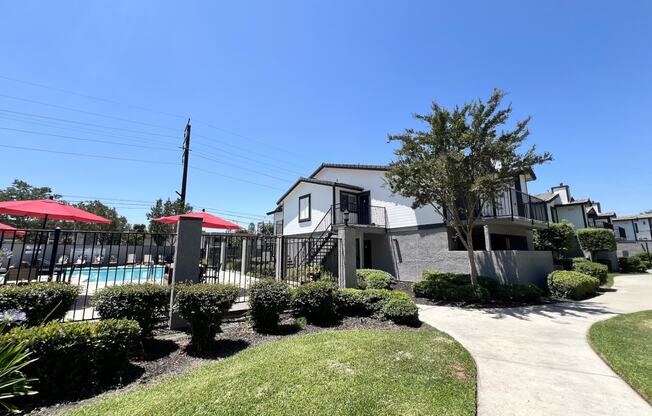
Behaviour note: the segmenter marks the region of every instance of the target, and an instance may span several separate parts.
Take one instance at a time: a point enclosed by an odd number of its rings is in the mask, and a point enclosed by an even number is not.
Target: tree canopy
[[[495,89],[487,102],[479,100],[449,109],[432,102],[431,114],[416,114],[415,118],[426,125],[426,130],[406,129],[403,134],[389,135],[389,142],[397,142],[401,145],[395,152],[396,160],[391,163],[387,176],[391,191],[413,199],[413,208],[431,206],[440,214],[448,226],[454,230],[468,252],[472,283],[476,283],[477,271],[473,249],[472,231],[485,204],[496,205],[497,197],[510,188],[520,174],[531,172],[533,166],[552,160],[550,153],[537,154],[534,145],[523,152],[519,150],[530,133],[527,127],[531,117],[516,122],[513,129],[497,130],[505,127],[512,111],[511,105],[504,108],[499,108],[506,93]]]

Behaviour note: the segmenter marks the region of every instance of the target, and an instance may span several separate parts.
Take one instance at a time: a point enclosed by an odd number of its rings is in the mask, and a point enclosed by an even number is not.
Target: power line
[[[178,166],[178,163],[159,161],[146,160],[140,159],[124,158],[102,155],[88,154],[84,153],[68,152],[45,149],[27,147],[6,145],[0,143],[0,147],[20,150],[41,152],[46,153],[51,153],[85,157],[101,159],[117,160],[134,162],[143,163],[158,164],[167,165],[173,165]]]
[[[242,182],[248,183],[254,185],[271,189],[279,191],[283,191],[283,189],[281,188],[271,186],[260,183],[249,181],[239,178],[231,176],[226,175],[216,172],[201,168],[191,166],[190,169],[191,169],[214,175]]]
[[[289,179],[276,176],[272,175],[252,169],[247,168],[233,163],[222,161],[209,157],[205,156],[201,153],[197,153],[195,150],[194,154],[198,157],[221,164],[232,166],[239,169],[260,175],[285,182],[289,182]]]
[[[26,102],[50,107],[94,116],[117,120],[140,125],[175,131],[179,130],[168,126],[164,126],[150,123],[138,121],[121,117],[83,110],[51,103],[19,97],[4,94],[0,94],[0,97],[7,98],[14,100]]]
[[[111,141],[107,140],[97,139],[82,138],[73,136],[61,135],[49,133],[12,128],[4,127],[0,126],[0,130],[11,131],[22,133],[29,134],[60,138],[80,141],[100,143],[132,147],[139,148],[159,150],[168,151],[174,151],[174,149],[170,149],[161,147],[133,144],[128,143]]]
[[[69,123],[101,128],[122,131],[133,133],[150,135],[178,139],[178,136],[165,135],[163,134],[148,132],[140,130],[127,129],[116,127],[103,125],[99,124],[82,122],[54,117],[40,115],[32,113],[19,112],[10,110],[0,109],[1,112],[22,115],[64,122]]]

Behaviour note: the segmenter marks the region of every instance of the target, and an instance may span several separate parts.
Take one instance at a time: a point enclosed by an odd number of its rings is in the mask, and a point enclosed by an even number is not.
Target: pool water
[[[126,283],[162,282],[165,272],[165,266],[160,266],[153,265],[149,266],[126,266],[93,268],[89,267],[76,269],[72,270],[71,276],[79,277],[81,282],[97,282],[121,284]]]

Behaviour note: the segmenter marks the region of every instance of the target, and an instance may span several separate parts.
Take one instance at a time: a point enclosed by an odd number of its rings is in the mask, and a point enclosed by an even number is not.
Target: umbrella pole
[[[42,226],[42,229],[45,229],[46,227],[46,225],[48,217],[49,216],[45,215],[44,218]]]

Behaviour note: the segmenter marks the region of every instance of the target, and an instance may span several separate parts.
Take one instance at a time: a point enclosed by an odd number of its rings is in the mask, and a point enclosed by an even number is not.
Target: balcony
[[[376,206],[364,205],[356,203],[346,203],[342,204],[335,204],[332,210],[334,218],[334,225],[345,224],[345,213],[348,213],[348,225],[364,225],[374,227],[387,228],[387,217],[386,208],[381,206]]]
[[[485,219],[492,218],[509,218],[512,220],[526,220],[532,223],[537,222],[549,222],[547,206],[545,201],[512,188],[498,197],[494,205],[487,203],[484,204],[480,216]]]

